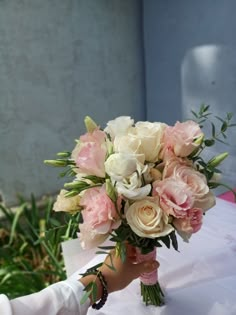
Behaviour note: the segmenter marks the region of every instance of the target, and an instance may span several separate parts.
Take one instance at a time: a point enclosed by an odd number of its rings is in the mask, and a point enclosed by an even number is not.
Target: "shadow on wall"
[[[232,112],[234,115],[233,122],[236,122],[236,50],[228,46],[214,45],[204,45],[195,47],[186,53],[181,65],[181,85],[182,107],[183,116],[188,117],[191,109],[198,110],[198,106],[203,102],[209,106],[214,115],[224,118],[227,112]],[[222,181],[236,188],[236,167],[235,163],[236,155],[236,127],[228,130],[226,141],[231,145],[227,146],[219,142],[208,150],[207,154],[210,158],[220,152],[228,151],[230,154],[226,161],[222,163],[220,168],[223,172]],[[204,131],[211,134],[211,125]],[[214,124],[219,125],[219,120],[213,120]]]

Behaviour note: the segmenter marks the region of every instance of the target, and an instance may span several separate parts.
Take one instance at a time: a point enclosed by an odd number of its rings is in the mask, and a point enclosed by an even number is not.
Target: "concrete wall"
[[[57,178],[58,171],[43,165],[43,159],[55,158],[55,153],[62,150],[71,150],[74,146],[74,139],[84,132],[83,120],[85,115],[90,115],[101,125],[118,115],[132,115],[136,120],[145,118],[141,18],[141,2],[134,0],[101,0],[97,1],[91,0],[1,0],[0,5],[0,164],[0,189],[7,204],[16,204],[16,194],[19,193],[28,198],[32,191],[37,197],[47,193],[54,193],[61,185]]]
[[[206,0],[202,1],[190,0],[173,1],[169,0],[149,0],[144,2],[144,39],[145,51],[147,110],[147,119],[164,121],[171,124],[177,120],[181,120],[190,117],[190,110],[199,108],[202,103],[210,104],[212,112],[222,117],[228,112],[234,112],[236,122],[236,41],[235,33],[236,25],[235,13],[236,0]],[[230,147],[219,144],[211,149],[208,155],[209,157],[223,151],[229,151],[231,155],[221,167],[224,173],[223,181],[235,187],[236,183],[236,127],[229,134],[228,140]]]

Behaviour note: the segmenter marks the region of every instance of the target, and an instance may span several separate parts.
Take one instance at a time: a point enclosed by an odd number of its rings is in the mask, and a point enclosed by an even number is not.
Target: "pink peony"
[[[176,218],[173,220],[173,224],[177,230],[177,231],[186,233],[190,234],[195,233],[199,231],[202,225],[202,221],[203,213],[202,209],[198,208],[192,208],[186,211],[186,216],[183,218]]]
[[[107,238],[109,234],[113,229],[118,227],[120,223],[118,214],[115,205],[112,201],[108,196],[105,189],[105,184],[104,186],[91,188],[85,191],[81,199],[80,204],[84,209],[82,210],[83,222],[80,226],[80,235],[81,243],[82,247],[87,248],[92,248],[97,246],[103,242]],[[118,202],[117,209],[120,210],[120,202]]]
[[[164,143],[161,155],[165,157],[166,151],[171,149],[177,157],[186,157],[190,154],[197,148],[199,147],[199,143],[196,143],[196,140],[203,138],[203,134],[200,127],[196,122],[190,120],[182,123],[177,121],[173,127],[169,126],[165,128],[164,135],[162,141]]]
[[[186,216],[186,211],[192,207],[194,200],[192,192],[189,187],[186,183],[179,179],[171,178],[167,178],[161,181],[155,181],[153,184],[152,196],[159,196],[160,200],[160,206],[167,214],[172,215],[177,218],[182,218]]]
[[[105,169],[104,164],[106,156],[107,150],[106,144],[105,139],[106,141],[106,134],[102,131],[97,129],[91,133],[87,133],[80,137],[80,142],[76,146],[72,153],[72,158],[76,161],[76,165],[79,169],[79,172],[86,173],[89,175],[94,175],[100,177],[105,177]]]

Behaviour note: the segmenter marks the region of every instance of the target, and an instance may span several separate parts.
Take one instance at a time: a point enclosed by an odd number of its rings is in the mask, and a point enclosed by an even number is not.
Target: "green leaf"
[[[222,184],[215,182],[208,182],[209,189],[214,189],[220,186]]]
[[[11,232],[10,236],[9,245],[12,244],[14,238],[16,227],[18,223],[20,217],[23,212],[24,208],[24,205],[22,206],[19,208],[18,208],[14,217],[14,219],[12,223]]]
[[[97,297],[98,288],[96,282],[94,282],[94,284],[92,288],[92,301],[96,301]]]
[[[214,116],[223,123],[225,122],[221,117],[217,116]]]
[[[110,265],[106,263],[103,264],[105,265],[110,269],[113,271],[116,271],[115,267],[113,266],[115,265]]]
[[[215,144],[215,140],[213,139],[208,139],[204,140],[205,145],[208,147],[213,146]]]
[[[178,251],[178,243],[175,231],[173,231],[169,234],[172,244],[173,248],[177,251]]]
[[[110,250],[115,249],[115,246],[98,246],[99,249],[106,250]]]
[[[230,111],[228,114],[227,112],[227,118],[229,122],[232,118],[233,116],[233,115],[232,111],[231,113]]]
[[[92,290],[85,292],[80,301],[80,303],[81,305],[85,303],[88,299],[92,292]]]
[[[96,251],[96,254],[98,254],[105,255],[103,254],[107,255],[110,254],[108,252],[104,251]]]
[[[227,124],[228,123],[224,121],[221,127],[221,131],[222,133],[226,131],[228,126]]]
[[[215,126],[211,121],[212,131],[212,136],[214,139],[216,134],[215,131]]]
[[[198,116],[195,111],[191,110],[191,112],[195,118],[198,118]]]
[[[161,237],[160,240],[165,244],[167,248],[170,248],[170,239],[168,235],[164,237]]]

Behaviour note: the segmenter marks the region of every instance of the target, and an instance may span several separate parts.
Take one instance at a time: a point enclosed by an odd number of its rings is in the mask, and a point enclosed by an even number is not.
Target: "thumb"
[[[138,277],[143,273],[150,273],[157,269],[158,268],[160,264],[155,260],[149,260],[151,261],[146,261],[139,263],[135,265],[134,266],[134,270],[136,274],[136,277]]]

